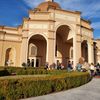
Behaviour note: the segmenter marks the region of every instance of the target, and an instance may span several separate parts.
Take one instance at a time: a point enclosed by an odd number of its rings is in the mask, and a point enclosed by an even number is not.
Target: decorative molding
[[[87,30],[94,31],[94,29],[92,28],[90,29],[86,27],[79,24],[76,24],[76,25],[81,27],[82,28],[89,29]]]
[[[77,18],[63,14],[60,14],[56,13],[55,16],[55,18],[57,18],[65,20],[74,21],[75,23],[76,19]]]
[[[22,37],[22,39],[28,39],[28,37]]]
[[[26,30],[26,32],[30,30],[27,29],[23,29],[22,32],[25,32]]]
[[[42,20],[44,19],[31,19],[28,21],[36,21],[41,22],[39,21],[45,22],[49,22],[47,21],[52,22],[57,22],[54,20],[48,19]]]
[[[55,40],[55,38],[47,38],[50,40]]]
[[[81,43],[81,41],[77,41],[75,42]]]
[[[76,14],[80,15],[82,13],[79,11],[75,11],[69,10],[57,9],[55,9],[66,13],[68,12],[69,13]]]
[[[46,24],[31,24],[30,23],[29,28],[34,29],[48,29],[48,25]]]
[[[56,31],[50,30],[47,31],[51,32],[55,32]]]
[[[4,39],[0,40],[0,41],[9,42],[14,42],[21,43],[23,41],[19,41],[11,40],[2,40]]]
[[[82,38],[82,34],[76,34],[77,36],[81,36]]]
[[[17,34],[9,33],[5,33],[5,35],[10,35],[14,36],[14,35],[18,36],[22,36],[22,34]]]

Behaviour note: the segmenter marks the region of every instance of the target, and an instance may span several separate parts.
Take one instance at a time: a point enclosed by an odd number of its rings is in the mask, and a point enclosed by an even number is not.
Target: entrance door
[[[39,67],[41,65],[41,61],[40,57],[29,57],[29,58],[31,62],[30,62],[32,67]]]
[[[38,59],[36,59],[36,67],[39,67],[40,60]]]

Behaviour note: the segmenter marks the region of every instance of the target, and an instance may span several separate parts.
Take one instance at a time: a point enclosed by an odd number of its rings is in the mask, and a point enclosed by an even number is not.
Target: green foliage
[[[0,76],[6,76],[10,75],[10,74],[7,69],[3,69],[1,70],[0,71]]]
[[[64,71],[45,71],[49,74],[42,75],[38,76],[40,75],[32,75],[28,76],[30,75],[21,76],[23,75],[19,76],[14,76],[0,77],[0,100],[18,100],[18,99],[30,97],[35,96],[43,95],[54,92],[65,90],[79,86],[84,84],[90,81],[91,78],[89,74],[90,73],[84,72],[85,73],[81,72],[74,72],[68,73]],[[40,73],[40,72],[36,71],[34,73],[36,73],[34,74]],[[45,73],[45,72],[42,72],[43,70],[42,68],[41,75],[42,74]],[[25,72],[22,73],[25,73],[25,74],[29,71],[25,70]],[[20,68],[19,71],[21,74],[22,72],[20,72],[21,70]],[[34,72],[30,72],[31,73],[32,73]]]
[[[66,70],[61,71],[63,70],[48,70],[48,71],[42,67],[43,68],[39,68],[27,67],[22,68],[20,67],[7,67],[5,68],[1,67],[0,70],[0,76],[7,76],[15,74],[16,75],[30,75],[43,74],[48,74],[53,75],[51,74],[58,75],[63,73],[61,72],[66,73]]]
[[[43,74],[47,74],[47,70],[43,69],[44,68],[40,68],[26,67],[22,68],[18,67],[7,67],[5,68],[1,67],[0,70],[0,76],[7,76],[15,74],[16,75],[30,75]],[[48,72],[49,74],[49,71]]]

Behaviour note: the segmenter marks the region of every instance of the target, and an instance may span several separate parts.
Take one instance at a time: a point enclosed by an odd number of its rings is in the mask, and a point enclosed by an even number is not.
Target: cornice
[[[86,27],[79,24],[76,24],[76,25],[81,27],[82,28],[89,29],[87,30],[94,31],[94,30],[92,27],[91,29]]]
[[[21,43],[23,41],[19,41],[11,40],[6,40],[0,39],[0,41],[9,42],[14,42]]]
[[[46,20],[38,19],[30,19],[27,21],[41,21],[45,22],[43,21],[48,22],[57,22],[55,20],[45,19]]]

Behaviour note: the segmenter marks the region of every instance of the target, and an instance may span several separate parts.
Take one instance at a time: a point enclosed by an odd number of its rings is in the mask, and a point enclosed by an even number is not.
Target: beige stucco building
[[[27,59],[31,59],[29,60],[34,62],[34,67],[43,66],[47,61],[50,64],[54,63],[61,62],[66,66],[68,61],[70,60],[74,62],[74,66],[77,63],[80,57],[84,57],[85,60],[89,63],[93,62],[94,64],[94,49],[93,41],[94,43],[93,34],[93,30],[90,25],[91,23],[88,21],[81,18],[81,12],[77,11],[75,11],[63,10],[58,3],[54,2],[51,0],[46,0],[46,1],[37,6],[34,10],[30,10],[29,13],[29,18],[25,18],[23,19],[23,23],[19,27],[13,28],[12,27],[0,26],[0,65],[3,66],[7,65],[10,66],[21,66],[23,62],[27,63]]]
[[[94,59],[95,63],[100,63],[100,39],[96,39],[95,41],[94,39],[94,45],[95,43],[94,48],[94,54],[95,58]]]

